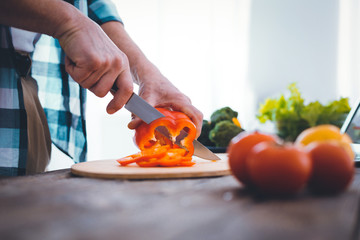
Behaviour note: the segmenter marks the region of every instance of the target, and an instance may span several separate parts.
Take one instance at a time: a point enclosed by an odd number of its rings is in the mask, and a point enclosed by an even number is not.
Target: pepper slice
[[[196,136],[196,128],[193,122],[183,113],[175,111],[171,111],[163,108],[156,108],[165,116],[147,124],[144,122],[137,127],[135,131],[134,141],[141,151],[141,152],[116,160],[123,166],[136,162],[140,167],[149,167],[162,166],[166,167],[179,166],[191,166],[196,163],[191,161],[194,152],[193,141]],[[180,134],[181,130],[185,131],[187,134],[180,142],[187,150],[181,148],[175,144],[176,139]],[[159,127],[165,129],[170,139],[164,136],[156,130]]]
[[[138,153],[127,156],[117,160],[122,166],[125,166],[132,163],[137,162],[147,161],[154,158],[160,158],[164,157],[169,149],[169,146],[161,146],[159,147],[153,147],[149,149],[147,149]]]

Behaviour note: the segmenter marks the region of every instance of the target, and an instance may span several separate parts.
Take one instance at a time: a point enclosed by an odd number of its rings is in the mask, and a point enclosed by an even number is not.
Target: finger
[[[65,71],[77,82],[81,85],[82,82],[86,79],[90,77],[93,71],[90,71],[87,69],[80,67],[74,62],[66,55],[65,58]]]
[[[107,113],[112,114],[122,108],[131,96],[133,92],[133,87],[132,78],[130,72],[130,71],[127,67],[125,70],[121,72],[121,73],[116,80],[116,85],[118,89],[114,94],[114,98],[110,101],[107,107]]]
[[[196,138],[198,138],[200,136],[202,127],[203,115],[200,111],[193,106],[191,105],[180,106],[179,110],[176,110],[174,107],[174,110],[183,112],[184,113],[192,120],[196,127]]]
[[[140,118],[136,117],[135,118],[131,120],[128,124],[128,128],[131,129],[135,129],[143,122]]]
[[[114,82],[116,78],[117,77],[115,72],[104,67],[98,70],[94,70],[90,71],[90,75],[79,83],[82,87],[88,89],[93,92],[94,92],[95,95],[100,96],[96,93],[100,90],[99,87],[95,87],[97,85],[100,83],[101,86],[103,84],[103,80],[110,80],[107,78],[109,78]],[[94,89],[95,91],[92,90],[94,87],[96,88]]]
[[[116,80],[116,72],[112,71],[105,73],[94,85],[89,88],[89,90],[93,92],[96,96],[101,97],[103,97],[107,95],[107,94],[111,89],[113,85]]]

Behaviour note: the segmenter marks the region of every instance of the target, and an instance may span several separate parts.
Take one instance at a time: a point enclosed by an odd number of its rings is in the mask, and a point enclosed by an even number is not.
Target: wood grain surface
[[[341,194],[328,196],[313,195],[305,190],[293,197],[280,199],[262,196],[247,190],[231,176],[203,178],[146,180],[100,179],[77,177],[68,169],[24,177],[0,179],[0,239],[23,240],[97,240],[101,239],[112,240],[124,239],[139,240],[149,239],[166,240],[272,240],[360,240],[359,236],[360,170],[357,170],[356,176],[348,190]]]
[[[205,177],[229,175],[231,173],[229,168],[227,156],[226,154],[216,154],[222,159],[218,161],[211,161],[202,159],[194,156],[193,161],[197,163],[190,167],[140,167],[134,163],[126,166],[122,166],[115,160],[106,160],[92,161],[76,164],[71,167],[71,170],[73,174],[85,177],[118,179],[152,179],[175,178],[184,178]]]

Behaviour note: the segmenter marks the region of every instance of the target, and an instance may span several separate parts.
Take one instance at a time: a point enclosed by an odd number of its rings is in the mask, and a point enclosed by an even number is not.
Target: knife
[[[135,93],[134,92],[125,105],[126,109],[137,116],[141,119],[148,124],[155,120],[165,116],[155,108],[149,104]],[[220,158],[199,142],[199,141],[195,140],[193,141],[194,149],[194,155],[207,160],[220,160]],[[182,148],[187,149],[181,145],[180,140],[181,140],[188,135],[183,129],[179,135],[176,139],[175,144]],[[169,138],[169,136],[166,129],[158,127],[157,130],[166,137]],[[117,87],[113,85],[112,91],[116,91]]]

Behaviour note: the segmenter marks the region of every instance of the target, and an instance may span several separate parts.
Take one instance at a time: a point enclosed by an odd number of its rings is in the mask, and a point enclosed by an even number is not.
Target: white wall
[[[256,96],[256,103],[270,96],[277,96],[286,89],[289,83],[296,82],[302,93],[309,101],[320,100],[324,103],[337,97],[338,93],[336,88],[337,74],[338,4],[338,0],[252,0],[250,27],[249,74],[249,81]]]
[[[338,63],[338,84],[337,88],[341,95],[350,96],[352,104],[356,102],[356,100],[360,100],[359,96],[360,94],[360,2],[357,0],[340,0],[339,33]]]

